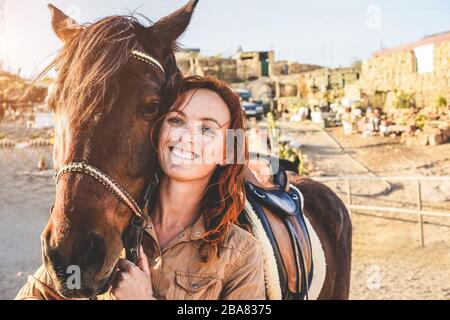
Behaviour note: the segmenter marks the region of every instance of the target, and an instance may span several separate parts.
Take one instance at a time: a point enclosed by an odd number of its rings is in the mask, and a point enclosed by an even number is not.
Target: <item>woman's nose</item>
[[[179,132],[176,137],[176,142],[181,143],[188,143],[193,141],[193,137],[192,133],[188,130],[184,130],[180,132]]]
[[[175,133],[174,137],[176,142],[191,143],[193,143],[196,139],[196,135],[198,135],[198,133],[196,129],[192,125],[190,126],[186,126],[183,128],[178,129]]]

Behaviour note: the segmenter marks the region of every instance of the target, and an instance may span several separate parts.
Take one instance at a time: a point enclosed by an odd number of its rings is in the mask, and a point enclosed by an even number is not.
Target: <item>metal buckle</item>
[[[253,189],[253,191],[259,198],[263,199],[267,198],[265,197],[267,196],[261,193],[256,189]]]

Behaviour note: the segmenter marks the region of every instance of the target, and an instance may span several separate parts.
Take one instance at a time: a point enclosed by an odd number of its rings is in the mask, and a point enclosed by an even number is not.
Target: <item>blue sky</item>
[[[286,0],[200,0],[190,27],[181,40],[182,46],[202,48],[202,54],[230,56],[240,45],[245,50],[274,50],[277,60],[286,59],[329,66],[349,65],[355,60],[369,58],[373,52],[383,47],[390,47],[418,40],[426,35],[450,30],[450,0],[429,0],[425,1],[413,0],[350,0],[344,1],[318,0],[314,1]],[[88,22],[113,14],[125,14],[135,10],[155,20],[182,6],[188,0],[53,0],[6,0],[5,12],[6,16],[7,44],[9,56],[10,69],[15,71],[20,67],[24,75],[30,76],[45,65],[61,45],[51,30],[49,12],[46,5],[49,1],[64,11],[70,11],[83,22]]]

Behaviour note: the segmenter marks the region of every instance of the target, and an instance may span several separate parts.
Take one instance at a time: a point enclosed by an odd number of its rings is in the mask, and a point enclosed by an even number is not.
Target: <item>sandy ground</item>
[[[425,247],[421,247],[419,239],[419,227],[414,223],[391,220],[383,218],[371,217],[353,213],[352,219],[354,231],[353,237],[352,270],[350,299],[450,299],[450,228],[446,226],[425,225]]]
[[[50,164],[52,151],[49,147],[45,149],[38,149],[0,150],[0,282],[0,299],[8,299],[13,298],[19,289],[26,281],[27,276],[35,271],[40,266],[40,243],[39,236],[47,221],[51,204],[54,198],[54,188],[53,179],[50,172],[40,176],[34,169],[39,157],[44,156]]]
[[[450,219],[435,221],[426,219],[425,230],[425,247],[420,246],[418,224],[358,214],[353,214],[352,220],[354,225],[351,299],[450,299]],[[54,196],[54,185],[51,171],[39,175],[34,168],[41,155],[51,164],[51,148],[36,149],[0,149],[0,259],[0,299],[12,299],[28,277],[41,264],[39,236],[46,223]],[[390,138],[377,138],[361,139],[356,136],[345,137],[336,129],[324,132],[306,123],[301,125],[283,124],[283,134],[299,140],[304,146],[304,150],[313,166],[313,171],[328,175],[359,174],[405,175],[449,175],[450,144],[432,148],[407,148]],[[355,202],[389,204],[395,206],[414,206],[413,188],[400,183],[390,194],[374,197],[356,197]],[[450,195],[445,186],[424,186],[428,207],[449,208]],[[385,189],[386,185],[378,183],[372,185],[356,185],[354,190],[374,194]],[[343,191],[343,186],[330,184],[338,192]],[[344,198],[346,194],[338,193]]]

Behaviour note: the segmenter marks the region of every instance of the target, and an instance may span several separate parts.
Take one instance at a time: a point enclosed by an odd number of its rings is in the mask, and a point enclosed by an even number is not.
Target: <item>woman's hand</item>
[[[114,300],[154,300],[152,286],[150,271],[147,258],[141,245],[139,254],[138,267],[129,261],[121,259],[118,266],[120,271],[117,274],[111,290],[111,295]]]

